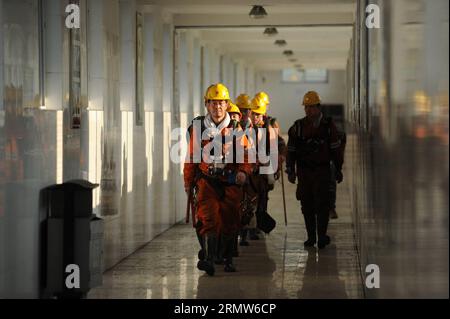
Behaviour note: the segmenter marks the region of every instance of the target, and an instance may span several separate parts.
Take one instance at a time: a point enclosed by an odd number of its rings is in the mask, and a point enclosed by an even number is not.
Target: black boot
[[[201,248],[200,249],[198,253],[198,257],[199,261],[202,260],[204,260],[206,258],[206,254],[204,249],[204,245],[202,236],[200,235],[198,231],[196,231],[197,237],[198,240]]]
[[[224,250],[222,236],[218,236],[220,237],[217,237],[216,246],[216,253],[214,259],[214,263],[217,265],[222,265],[223,263],[223,248]]]
[[[307,232],[308,238],[304,243],[305,248],[306,247],[313,247],[316,243],[317,240],[316,235],[316,216],[312,214],[311,215],[307,214],[303,214],[306,228]]]
[[[321,249],[325,248],[327,244],[328,245],[329,245],[331,241],[330,237],[327,235],[323,236],[325,237],[319,238],[318,243],[318,248]]]
[[[209,276],[213,276],[215,272],[214,263],[214,259],[216,255],[217,245],[217,237],[214,235],[205,235],[203,236],[202,236],[205,255],[205,259],[203,260],[199,260],[197,264],[197,268],[200,270],[205,271]]]
[[[242,246],[249,246],[249,242],[247,241],[247,237],[248,229],[242,229],[240,233],[240,241],[239,245]]]
[[[235,234],[233,237],[233,252],[232,256],[235,257],[239,257],[238,244],[238,234]]]
[[[233,264],[233,248],[234,236],[229,236],[223,235],[222,240],[224,247],[224,271],[227,272],[236,272],[236,268]]]
[[[257,233],[256,228],[251,228],[249,231],[249,236],[251,240],[258,240],[260,239]]]
[[[317,223],[318,243],[318,247],[319,249],[323,249],[326,245],[330,244],[330,238],[327,234],[327,229],[329,221],[329,210],[325,208],[319,212],[319,213],[317,217]]]

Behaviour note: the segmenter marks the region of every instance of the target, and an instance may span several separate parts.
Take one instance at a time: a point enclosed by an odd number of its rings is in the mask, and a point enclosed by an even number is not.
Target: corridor
[[[191,225],[180,223],[167,230],[140,249],[103,274],[104,285],[92,290],[88,298],[179,299],[300,299],[310,298],[357,299],[364,297],[363,287],[364,283],[360,273],[351,215],[351,208],[349,192],[350,170],[345,170],[343,183],[338,186],[337,209],[339,218],[330,222],[329,231],[333,243],[324,250],[303,247],[306,233],[299,203],[295,198],[295,186],[286,181],[286,194],[288,227],[285,227],[282,200],[281,182],[277,182],[275,190],[270,193],[269,212],[278,221],[274,231],[258,240],[250,240],[250,246],[239,248],[240,256],[235,259],[238,273],[224,273],[221,266],[217,266],[218,271],[214,277],[210,277],[197,269],[197,252],[199,247],[195,232]],[[348,159],[352,159],[352,154],[347,154]],[[346,163],[348,168],[352,163]]]
[[[0,299],[116,298],[165,299],[418,299],[449,298],[449,0],[0,0]],[[214,249],[197,265],[199,244],[192,225],[185,223],[187,194],[197,182],[203,189],[201,214],[202,245],[217,248],[218,232],[224,239],[223,250],[231,251],[230,237],[240,231],[242,206],[265,214],[265,194],[276,175],[259,171],[264,161],[229,163],[222,154],[188,167],[187,129],[195,118],[201,118],[205,129],[278,128],[286,143],[278,140],[279,159],[285,159],[284,176],[288,226],[284,225],[283,198],[279,179],[269,194],[268,211],[278,223],[272,232],[239,248],[239,258],[222,258],[228,267],[217,266],[215,276],[210,278]],[[248,187],[253,177],[259,182],[254,207],[237,205],[242,186]],[[326,215],[333,209],[329,182],[339,182],[343,172],[343,182],[337,185],[337,215],[326,230]],[[308,235],[295,188],[289,181],[298,183],[307,216],[319,216],[308,220],[311,249],[303,247]],[[305,119],[300,129],[289,130],[297,119]],[[220,193],[229,185],[227,197]],[[332,163],[337,170],[332,178]]]

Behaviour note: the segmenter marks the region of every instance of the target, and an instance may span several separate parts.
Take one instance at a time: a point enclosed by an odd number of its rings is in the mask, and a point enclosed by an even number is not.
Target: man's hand
[[[297,183],[296,182],[296,175],[292,173],[288,175],[288,181],[293,184]]]
[[[241,172],[238,172],[236,175],[236,184],[241,185],[243,185],[246,181],[247,177],[245,173]]]
[[[281,171],[276,171],[278,172],[274,173],[274,179],[277,180],[280,178]]]
[[[336,174],[336,179],[337,183],[341,183],[343,180],[343,176],[342,171],[337,171]]]
[[[185,186],[184,188],[187,195],[189,195],[189,193],[191,189],[191,187],[189,186]]]

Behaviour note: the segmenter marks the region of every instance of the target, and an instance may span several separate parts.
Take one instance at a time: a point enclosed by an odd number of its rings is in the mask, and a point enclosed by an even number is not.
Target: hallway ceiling
[[[242,0],[191,0],[187,1],[177,0],[140,0],[139,4],[150,8],[156,5],[161,7],[164,12],[173,15],[173,21],[175,26],[180,29],[196,29],[204,42],[209,43],[223,52],[230,53],[236,58],[252,64],[259,70],[278,70],[300,64],[305,68],[345,69],[352,33],[352,25],[354,21],[355,0],[272,0],[268,1]],[[264,6],[268,14],[267,18],[259,19],[251,19],[248,14],[251,8],[255,4]],[[276,36],[265,36],[263,32],[266,26],[276,26],[278,31]],[[281,47],[274,45],[276,39],[285,39],[288,45]],[[292,50],[295,54],[288,58],[281,53],[285,50]],[[297,59],[290,63],[289,59]]]

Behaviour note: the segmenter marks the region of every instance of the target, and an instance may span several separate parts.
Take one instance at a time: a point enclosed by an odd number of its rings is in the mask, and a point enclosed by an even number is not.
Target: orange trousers
[[[228,186],[225,187],[225,196],[221,200],[215,189],[203,178],[202,178],[197,181],[196,209],[197,225],[197,230],[200,235],[208,234],[225,235],[232,235],[238,231],[241,228],[240,221],[241,216],[240,211],[240,205],[243,195],[241,187],[236,185]]]

